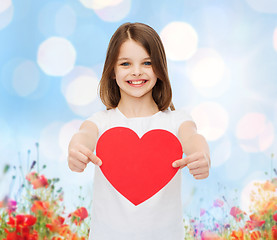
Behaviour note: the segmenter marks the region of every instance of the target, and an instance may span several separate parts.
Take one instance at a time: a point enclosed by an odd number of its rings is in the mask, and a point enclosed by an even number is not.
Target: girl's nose
[[[140,67],[138,66],[134,66],[132,70],[132,76],[141,76],[142,75],[142,71]]]

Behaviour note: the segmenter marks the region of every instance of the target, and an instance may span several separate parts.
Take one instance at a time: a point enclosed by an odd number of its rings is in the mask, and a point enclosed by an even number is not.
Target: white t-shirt
[[[153,196],[145,201],[136,206],[117,191],[106,178],[98,166],[95,166],[95,173],[94,177],[91,224],[89,240],[184,240],[184,231],[182,211],[181,190],[181,174],[180,169],[169,183]],[[125,127],[133,130],[140,138],[147,132],[154,129],[161,129],[169,131],[178,137],[178,130],[180,125],[185,121],[193,121],[189,115],[183,110],[170,111],[170,110],[161,111],[151,116],[147,117],[128,118],[120,112],[118,108],[98,112],[88,119],[97,125],[99,132],[98,138],[107,130],[114,127]]]

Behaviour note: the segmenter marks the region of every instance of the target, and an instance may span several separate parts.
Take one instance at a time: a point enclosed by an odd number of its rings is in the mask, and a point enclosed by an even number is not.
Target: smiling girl
[[[167,69],[167,63],[164,48],[159,36],[150,26],[140,23],[125,23],[118,28],[112,37],[109,44],[100,85],[100,97],[107,110],[96,113],[82,124],[78,133],[73,136],[69,145],[68,165],[72,171],[83,172],[89,162],[96,164],[94,180],[91,229],[89,239],[96,240],[183,240],[185,235],[183,225],[181,191],[181,170],[177,171],[174,177],[159,191],[155,195],[138,205],[134,205],[118,192],[105,177],[98,166],[102,166],[102,160],[93,153],[98,140],[104,132],[116,127],[125,127],[135,132],[140,138],[149,131],[157,129],[165,130],[176,136],[180,141],[185,158],[174,161],[169,168],[180,168],[187,167],[195,179],[203,179],[208,177],[210,164],[209,148],[205,138],[197,133],[196,126],[190,116],[184,110],[175,110],[172,100],[172,92]]]

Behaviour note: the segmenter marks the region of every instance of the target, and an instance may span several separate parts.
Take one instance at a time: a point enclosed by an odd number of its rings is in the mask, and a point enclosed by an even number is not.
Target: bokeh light
[[[255,152],[264,151],[272,145],[274,138],[274,127],[271,121],[268,120],[264,114],[256,112],[251,112],[253,113],[248,113],[243,116],[239,121],[236,128],[236,135],[239,140],[239,145],[240,143],[241,148],[248,152]]]
[[[10,24],[13,18],[14,12],[14,8],[12,3],[11,0],[0,0],[0,30],[4,28]]]
[[[92,78],[88,76],[80,76],[77,78],[73,80],[67,87],[66,94],[65,96],[67,100],[70,104],[77,105],[86,105],[93,101],[96,97],[97,92],[96,91],[98,84],[97,80],[96,78]]]
[[[88,68],[82,67],[75,67],[73,71],[62,79],[62,91],[69,105],[82,106],[88,105],[90,103],[96,99],[97,95],[98,80],[96,75],[93,70]]]
[[[0,0],[0,14],[7,10],[12,4],[12,1],[10,0]]]
[[[181,61],[186,60],[193,56],[195,53],[197,49],[198,43],[198,36],[195,29],[189,24],[184,22],[172,22],[170,23],[164,27],[160,34],[161,38],[163,42],[168,59],[175,61]]]
[[[38,86],[40,74],[39,75],[39,70],[37,66],[33,61],[27,60],[22,62],[15,68],[12,81],[13,86],[15,90],[18,95],[24,97],[30,94],[36,90]]]
[[[65,5],[57,11],[57,12],[55,20],[55,26],[56,32],[60,35],[65,37],[70,35],[73,34],[76,27],[76,23],[77,19],[76,18],[76,14],[74,10],[71,6],[67,5]]]
[[[73,34],[75,30],[76,26],[77,19],[76,14],[74,8],[68,4],[64,4],[61,2],[54,1],[56,2],[50,2],[44,5],[44,6],[40,11],[38,15],[38,28],[39,30],[44,36],[49,37],[53,36],[58,35],[58,36],[67,37]]]
[[[219,103],[213,102],[203,102],[194,108],[191,113],[194,120],[195,120],[198,130],[198,132],[204,136],[207,140],[213,141],[218,139],[224,135],[227,129],[229,122],[229,117],[227,111]]]
[[[225,71],[225,64],[222,58],[215,50],[211,49],[199,49],[195,55],[189,60],[188,60],[186,69],[190,80],[191,80],[193,84],[196,88],[211,87],[212,87],[218,84],[222,79],[224,75]]]
[[[253,9],[259,12],[266,13],[277,13],[277,1],[275,0],[246,0],[246,1],[252,9]]]
[[[103,8],[115,6],[121,3],[124,0],[80,0],[81,3],[87,8],[89,8],[95,10],[103,9]]]
[[[232,145],[230,140],[227,136],[222,138],[213,150],[211,154],[212,158],[212,159],[211,163],[212,167],[218,167],[222,165],[230,158],[232,150]]]
[[[42,156],[42,158],[46,160],[55,161],[59,160],[63,157],[62,152],[62,150],[59,143],[59,134],[61,127],[62,129],[63,123],[61,122],[53,122],[49,124],[41,131],[39,143],[40,143],[40,152]]]
[[[273,45],[276,52],[277,50],[277,27],[276,27],[273,34]]]
[[[73,68],[76,60],[76,51],[74,47],[67,39],[58,37],[51,37],[46,40],[40,44],[38,51],[37,58],[38,63],[40,67],[47,75],[54,76],[63,76],[70,72]]]
[[[78,130],[80,128],[81,124],[84,121],[76,119],[64,124],[61,128],[59,134],[59,146],[61,147],[64,158],[63,156],[62,160],[65,160],[68,153],[68,147],[70,140],[72,137]]]
[[[244,211],[249,214],[250,213],[252,213],[251,208],[252,207],[253,209],[253,201],[250,196],[252,194],[256,194],[256,196],[260,196],[258,192],[257,191],[257,184],[265,182],[264,181],[261,177],[259,178],[253,179],[248,182],[244,187],[241,192],[240,199],[240,205],[243,211]],[[261,175],[261,172],[253,172],[252,175],[257,175],[257,176]],[[272,192],[272,194],[277,194],[273,192]],[[261,195],[261,197],[265,197],[263,196]],[[270,193],[270,191],[267,192]]]
[[[129,14],[131,7],[131,0],[124,0],[120,1],[118,0],[114,2],[116,3],[111,4],[112,1],[106,1],[110,3],[109,4],[103,8],[98,9],[94,9],[95,13],[99,16],[98,17],[104,21],[111,22],[115,22],[119,21],[123,19]],[[97,0],[97,2],[100,2],[100,0]]]

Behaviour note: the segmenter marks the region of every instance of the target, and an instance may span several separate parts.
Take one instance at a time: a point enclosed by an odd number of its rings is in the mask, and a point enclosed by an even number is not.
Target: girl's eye
[[[151,65],[151,62],[149,61],[143,63],[146,65]]]
[[[125,62],[120,64],[123,66],[129,66],[129,63],[127,62]]]

